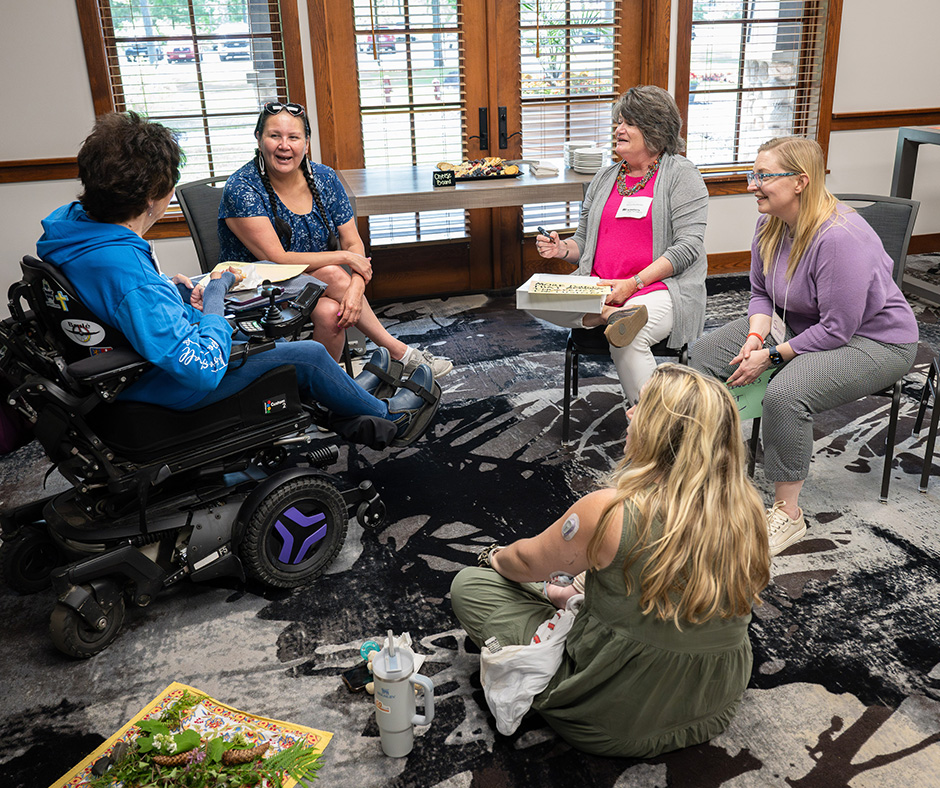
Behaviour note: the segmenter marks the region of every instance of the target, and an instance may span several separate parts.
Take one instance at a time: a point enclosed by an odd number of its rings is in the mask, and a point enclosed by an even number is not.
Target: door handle
[[[499,149],[504,149],[508,148],[508,140],[516,136],[521,136],[521,130],[507,135],[507,107],[498,107],[498,141]]]
[[[468,136],[468,140],[473,139],[478,139],[480,150],[489,150],[488,133],[488,111],[486,107],[480,107],[478,110],[479,126],[479,135]]]

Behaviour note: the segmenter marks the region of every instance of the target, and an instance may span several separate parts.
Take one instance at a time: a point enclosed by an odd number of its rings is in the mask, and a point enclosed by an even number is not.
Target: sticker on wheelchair
[[[264,413],[266,415],[280,412],[287,409],[287,405],[286,398],[282,397],[277,399],[268,399],[263,403]]]

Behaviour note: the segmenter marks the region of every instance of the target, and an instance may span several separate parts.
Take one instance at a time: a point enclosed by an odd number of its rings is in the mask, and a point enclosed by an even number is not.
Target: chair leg
[[[894,386],[886,441],[885,458],[880,498],[880,502],[887,503],[890,481],[891,466],[893,459],[901,395],[901,382],[897,381]]]
[[[354,377],[354,373],[351,353],[348,342],[344,341],[342,357],[347,374],[351,377]]]
[[[940,378],[940,368],[937,361],[932,361],[920,399],[917,415],[913,429],[913,433],[919,433],[922,425],[925,413],[929,405],[929,401],[931,394],[936,392],[938,382],[937,378]]]
[[[919,487],[919,491],[923,493],[927,493],[928,478],[932,465],[937,435],[940,424],[940,408],[935,394],[934,399],[933,410],[926,445],[921,478]]]
[[[567,443],[569,438],[570,404],[571,399],[572,369],[577,363],[577,354],[569,341],[566,349],[565,356],[564,379],[563,408],[562,433],[562,444]]]
[[[756,456],[759,440],[761,417],[753,419],[751,436],[748,443],[749,450],[748,467],[747,471],[749,477],[753,478],[755,470],[756,460]]]

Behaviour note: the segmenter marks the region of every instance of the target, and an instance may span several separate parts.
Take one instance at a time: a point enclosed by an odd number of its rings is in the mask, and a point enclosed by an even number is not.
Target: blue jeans
[[[305,401],[313,400],[336,415],[347,416],[367,415],[387,419],[391,418],[385,401],[377,399],[360,387],[330,356],[322,345],[314,341],[294,341],[290,342],[278,342],[276,348],[248,357],[244,364],[230,366],[218,387],[193,406],[189,410],[205,407],[233,395],[270,370],[286,364],[294,366],[301,398]]]

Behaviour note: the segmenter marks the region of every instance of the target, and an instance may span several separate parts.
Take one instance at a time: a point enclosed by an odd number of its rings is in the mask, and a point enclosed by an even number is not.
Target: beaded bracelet
[[[497,543],[493,543],[485,548],[478,554],[477,563],[479,567],[491,567],[491,560],[494,553],[501,549],[501,546]]]

